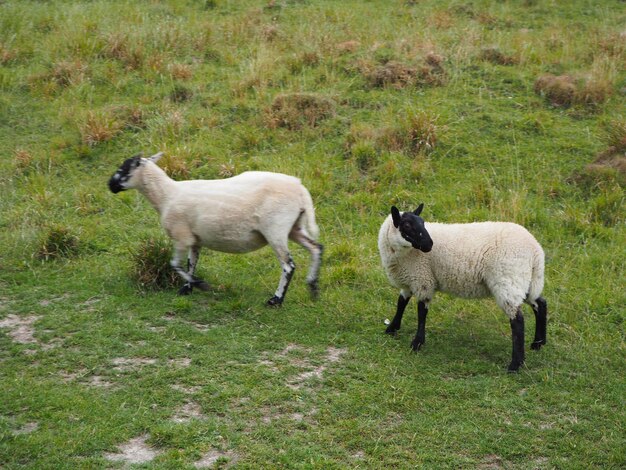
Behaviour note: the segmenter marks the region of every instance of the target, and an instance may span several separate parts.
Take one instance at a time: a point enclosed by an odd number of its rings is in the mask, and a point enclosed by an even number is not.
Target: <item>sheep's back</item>
[[[431,262],[431,268],[437,280],[439,290],[465,297],[478,297],[487,296],[490,292],[488,286],[492,281],[519,284],[526,289],[531,278],[535,259],[542,251],[537,241],[524,227],[513,223],[503,222],[482,222],[467,224],[447,224],[427,223],[426,227],[433,240],[433,250],[427,254]]]

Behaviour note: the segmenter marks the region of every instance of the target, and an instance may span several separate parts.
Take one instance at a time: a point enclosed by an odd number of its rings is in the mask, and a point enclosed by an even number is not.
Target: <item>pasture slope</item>
[[[624,350],[625,270],[624,154],[626,145],[626,17],[623,1],[483,0],[150,0],[32,1],[0,0],[0,467],[5,468],[258,468],[622,468],[626,467]],[[111,195],[105,183],[123,160],[139,152],[166,152],[160,164],[175,179],[225,177],[255,168],[297,175],[312,193],[325,250],[320,301],[310,301],[304,280],[309,254],[295,245],[292,252],[298,267],[282,309],[264,307],[280,275],[271,249],[240,256],[203,252],[197,274],[212,284],[211,290],[180,298],[166,268],[168,249],[155,212],[136,191]],[[440,295],[430,307],[427,342],[417,355],[409,350],[417,320],[414,302],[396,339],[384,334],[384,319],[393,317],[397,293],[385,280],[376,249],[376,234],[391,205],[413,210],[422,201],[426,221],[510,220],[527,226],[547,253],[545,296],[549,303],[548,343],[539,353],[528,349],[535,320],[527,309],[527,362],[518,374],[506,374],[511,347],[509,323],[492,300],[468,301]]]

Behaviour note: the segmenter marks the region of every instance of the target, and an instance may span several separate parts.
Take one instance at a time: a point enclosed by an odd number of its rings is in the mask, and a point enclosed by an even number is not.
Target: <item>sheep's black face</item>
[[[432,251],[433,242],[425,227],[425,222],[419,215],[423,208],[423,204],[422,204],[413,212],[405,212],[401,214],[395,206],[392,206],[391,213],[394,226],[398,229],[403,239],[410,243],[412,247],[426,253]]]
[[[137,155],[128,159],[127,159],[110,179],[108,184],[110,189],[114,194],[127,189],[126,184],[131,177],[132,177],[133,171],[141,165],[141,155]]]

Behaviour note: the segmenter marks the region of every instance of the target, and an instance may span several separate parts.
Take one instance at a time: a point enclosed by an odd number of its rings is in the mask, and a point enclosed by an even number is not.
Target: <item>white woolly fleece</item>
[[[426,302],[433,298],[435,291],[442,291],[459,297],[474,298],[492,295],[502,310],[512,319],[523,302],[533,305],[542,292],[544,281],[544,252],[534,237],[523,226],[505,222],[490,222],[458,224],[424,223],[433,241],[432,251],[425,253],[412,247],[401,237],[390,216],[383,223],[379,232],[378,245],[383,266],[392,285]]]

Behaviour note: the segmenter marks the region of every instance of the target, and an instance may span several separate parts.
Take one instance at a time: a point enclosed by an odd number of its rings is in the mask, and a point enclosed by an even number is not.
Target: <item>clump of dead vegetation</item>
[[[378,128],[362,125],[357,125],[352,127],[346,139],[346,148],[351,155],[356,158],[360,167],[369,166],[377,154],[384,151],[400,152],[410,156],[427,153],[433,150],[437,144],[439,127],[437,123],[437,117],[425,111],[409,111],[392,125]]]
[[[479,57],[481,60],[492,63],[498,65],[514,65],[518,63],[518,61],[515,57],[505,54],[495,47],[491,47],[489,48],[485,48],[481,50]]]
[[[626,185],[626,121],[622,120],[617,120],[610,123],[607,128],[608,146],[605,150],[599,153],[593,161],[580,170],[574,173],[571,180],[580,186],[588,189],[616,184],[622,187]]]
[[[328,97],[312,93],[291,93],[277,95],[266,113],[266,121],[269,128],[283,127],[294,130],[307,126],[313,127],[323,120],[335,116],[336,112],[336,105],[335,101]]]
[[[171,288],[175,287],[179,281],[179,278],[170,265],[171,253],[171,247],[169,242],[161,238],[149,237],[142,240],[131,252],[131,256],[132,264],[130,274],[131,279],[139,286],[143,289],[156,290]]]
[[[609,79],[598,77],[575,77],[571,75],[558,75],[546,74],[538,78],[534,85],[535,92],[549,101],[551,105],[561,107],[567,107],[577,105],[594,108],[605,102],[609,98],[613,91],[613,86]]]
[[[426,55],[422,63],[414,66],[395,60],[391,60],[379,65],[374,65],[369,62],[361,62],[357,67],[366,80],[370,87],[377,88],[390,87],[398,89],[404,88],[410,86],[440,86],[446,83],[447,76],[443,64],[445,60],[443,56],[431,52]]]
[[[145,54],[143,44],[136,39],[131,39],[128,35],[120,33],[112,33],[102,38],[103,46],[99,54],[102,57],[115,60],[119,62],[128,70],[137,70],[142,67],[145,60]]]
[[[74,256],[79,253],[79,238],[71,232],[68,228],[58,225],[51,225],[46,231],[41,239],[36,255],[38,259],[45,260],[59,259]]]
[[[83,120],[78,123],[78,127],[83,144],[92,147],[102,142],[108,141],[112,139],[121,131],[123,124],[116,118],[112,112],[104,111],[88,111]]]

